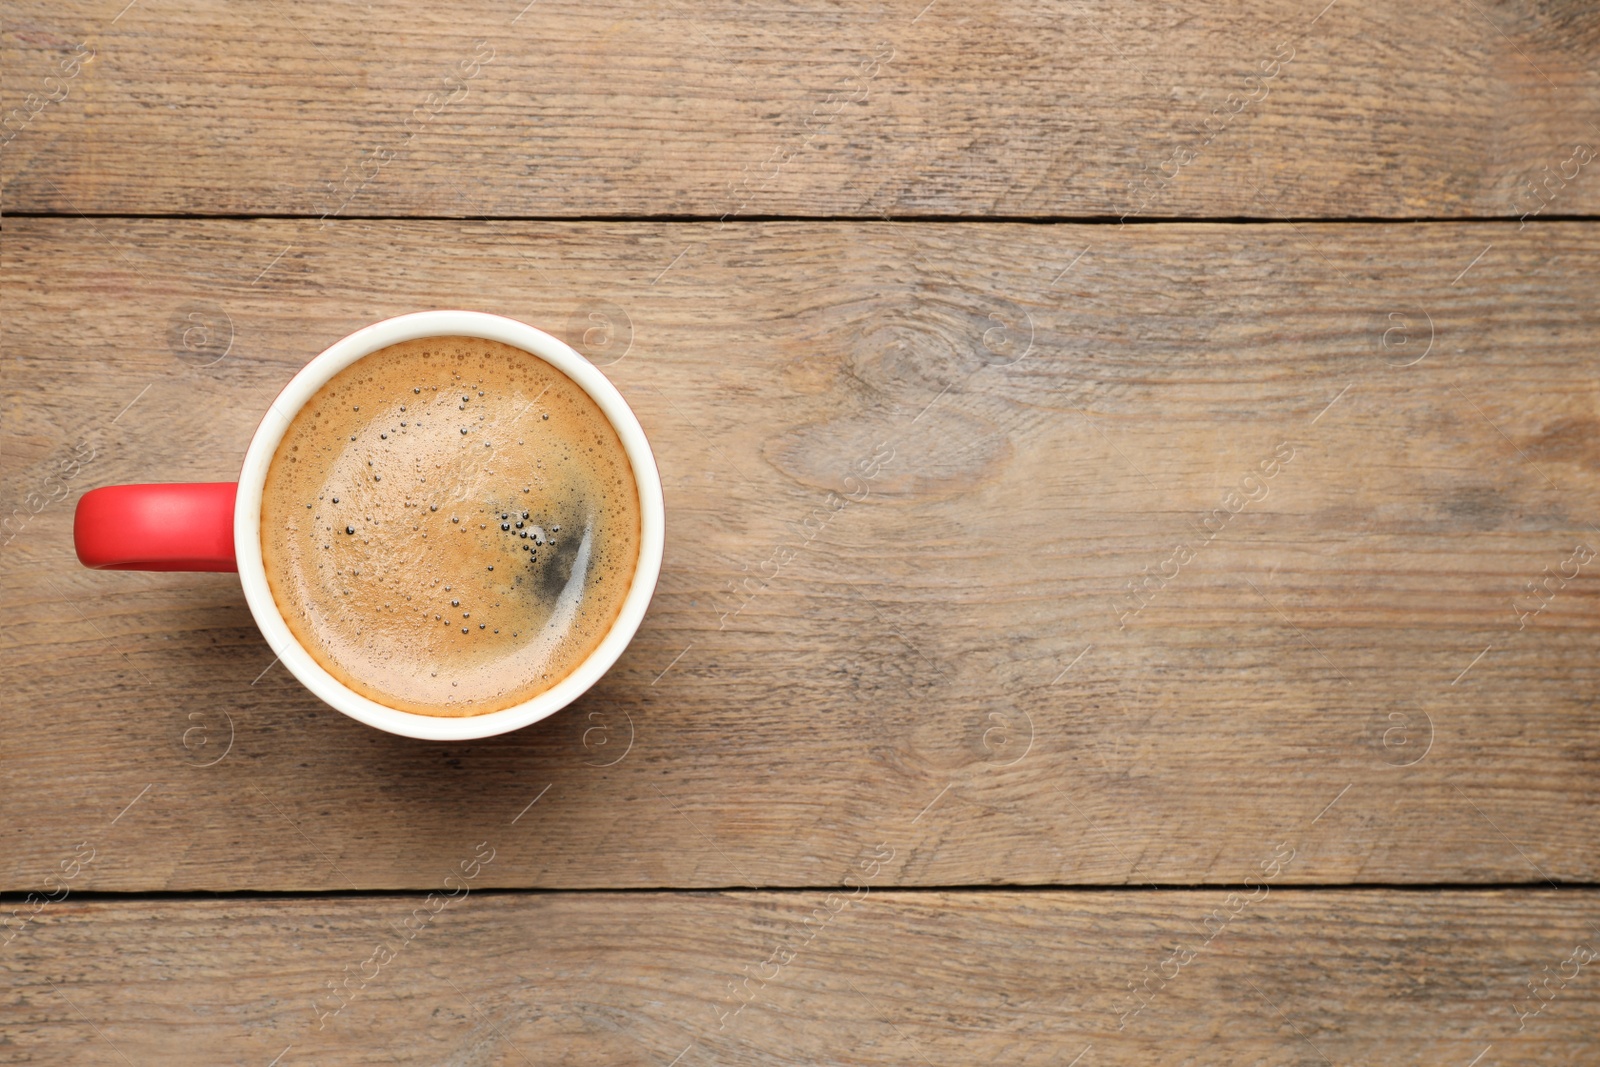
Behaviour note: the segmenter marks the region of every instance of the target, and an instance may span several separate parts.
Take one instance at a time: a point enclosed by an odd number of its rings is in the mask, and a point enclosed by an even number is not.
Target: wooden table
[[[1426,1064],[1443,1066],[1600,1063],[1600,528],[1599,18],[1591,7],[1524,2],[926,3],[320,5],[18,0],[4,19],[3,627],[1,1059],[13,1063],[312,1064]],[[602,364],[636,410],[658,453],[670,522],[664,570],[649,617],[621,662],[579,703],[537,726],[477,744],[425,744],[370,730],[320,704],[274,662],[232,575],[88,572],[73,559],[70,515],[82,490],[127,481],[231,480],[262,410],[295,370],[332,341],[376,319],[426,307],[475,307],[543,326]]]

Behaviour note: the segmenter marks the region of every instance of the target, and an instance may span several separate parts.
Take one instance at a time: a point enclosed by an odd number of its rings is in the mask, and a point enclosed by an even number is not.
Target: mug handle
[[[78,502],[74,518],[74,542],[79,561],[92,569],[237,572],[233,533],[237,483],[178,483],[105,486],[85,493]]]

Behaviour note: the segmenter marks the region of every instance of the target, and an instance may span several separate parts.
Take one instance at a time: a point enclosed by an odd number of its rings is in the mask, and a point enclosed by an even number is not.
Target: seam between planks
[[[676,214],[516,215],[341,215],[333,219],[317,214],[146,212],[9,211],[0,216],[9,219],[227,221],[414,222],[599,223],[666,223],[735,225],[777,222],[814,223],[870,222],[903,224],[1054,225],[1148,227],[1170,225],[1311,225],[1500,224],[1521,221],[1519,216],[1188,216],[1147,217],[1129,221],[1113,216],[1031,215],[809,215],[801,214],[741,215],[734,221],[718,215]],[[1600,215],[1548,215],[1526,225],[1600,221]]]

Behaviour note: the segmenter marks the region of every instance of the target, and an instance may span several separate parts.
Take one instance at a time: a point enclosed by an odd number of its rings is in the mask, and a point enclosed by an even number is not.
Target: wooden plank
[[[1,40],[8,77],[0,101],[9,211],[384,216],[820,215],[885,216],[1379,217],[1573,215],[1600,209],[1594,170],[1600,32],[1590,15],[1532,2],[1401,6],[1374,0],[1211,0],[1154,11],[1101,0],[1072,5],[836,2],[702,5],[484,2],[351,8],[290,0],[261,4],[26,0],[11,7]]]
[[[429,888],[438,852],[513,826],[520,842],[486,876],[494,886],[836,885],[863,842],[893,842],[885,885],[1240,883],[1286,838],[1300,849],[1286,882],[1596,880],[1594,763],[1600,728],[1596,566],[1573,552],[1595,541],[1600,254],[1587,224],[1035,226],[995,225],[339,222],[10,219],[4,253],[7,383],[0,488],[16,531],[0,552],[3,631],[5,888],[35,890],[79,841],[100,849],[76,889]],[[335,338],[385,316],[429,306],[475,306],[543,325],[597,352],[640,416],[661,461],[670,525],[663,579],[649,617],[625,657],[581,704],[537,727],[474,745],[424,744],[384,735],[327,710],[274,664],[231,576],[87,572],[70,555],[71,502],[95,484],[232,478],[260,413],[295,369]],[[851,480],[883,445],[894,452],[875,479]]]
[[[869,892],[855,901],[820,890],[788,893],[479,895],[460,882],[455,900],[392,897],[55,903],[0,956],[12,984],[2,1024],[8,1050],[26,1062],[208,1064],[402,1063],[795,1064],[1015,1063],[1019,1065],[1425,1063],[1489,1065],[1591,1063],[1600,1051],[1594,892],[1269,891],[1254,901],[1225,891],[1097,892]],[[474,855],[466,843],[442,856]]]

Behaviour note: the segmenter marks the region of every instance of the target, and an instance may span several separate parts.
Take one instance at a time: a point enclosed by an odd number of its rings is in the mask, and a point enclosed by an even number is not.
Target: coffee
[[[398,343],[363,357],[331,379],[299,410],[272,457],[262,498],[261,546],[269,587],[288,628],[321,666],[347,687],[385,706],[425,715],[470,717],[512,707],[556,685],[590,655],[612,626],[628,593],[640,551],[640,506],[633,472],[619,437],[595,401],[573,380],[529,352],[496,341],[467,337],[434,337]]]

